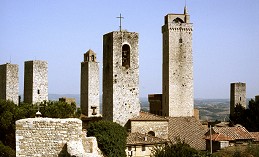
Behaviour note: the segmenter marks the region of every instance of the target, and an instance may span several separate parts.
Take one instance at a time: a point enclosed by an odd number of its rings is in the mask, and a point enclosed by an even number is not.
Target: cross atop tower
[[[119,27],[121,32],[122,28],[121,22],[124,17],[121,16],[121,12],[119,17],[115,17],[120,19],[120,26]]]

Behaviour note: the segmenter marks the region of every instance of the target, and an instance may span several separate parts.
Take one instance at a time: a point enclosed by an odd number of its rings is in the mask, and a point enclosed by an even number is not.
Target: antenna
[[[11,65],[11,55],[10,57],[10,60],[9,61]]]

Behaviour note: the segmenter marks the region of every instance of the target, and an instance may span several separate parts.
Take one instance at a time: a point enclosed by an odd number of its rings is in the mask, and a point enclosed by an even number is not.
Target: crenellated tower
[[[162,115],[167,116],[175,117],[179,117],[194,116],[193,82],[193,68],[192,45],[192,36],[193,26],[190,22],[190,14],[189,16],[186,6],[184,9],[184,14],[169,14],[165,16],[164,23],[162,27],[163,41],[163,76],[162,89],[163,93],[162,98]]]

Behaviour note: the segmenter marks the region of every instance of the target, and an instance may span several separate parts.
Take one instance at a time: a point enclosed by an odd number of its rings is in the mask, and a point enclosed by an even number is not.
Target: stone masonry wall
[[[238,104],[241,104],[245,109],[246,107],[246,83],[243,83],[240,82],[236,83],[231,83],[230,100],[230,114],[233,114],[235,106]]]
[[[103,115],[104,119],[113,121],[118,123],[124,127],[129,119],[135,117],[139,115],[140,108],[139,93],[139,64],[138,41],[138,33],[132,32],[123,31],[121,32],[112,32],[104,35],[103,38],[103,101]],[[130,61],[129,66],[123,66],[123,59],[122,50],[123,46],[129,47],[130,51]]]
[[[144,134],[148,134],[149,131],[153,131],[154,132],[156,137],[162,138],[164,139],[168,139],[168,121],[131,121],[131,131],[132,133],[137,132]]]
[[[44,101],[44,100],[48,101],[48,63],[45,61],[33,60],[35,61],[27,61],[25,62],[24,81],[24,101],[28,103],[33,103],[33,104]]]
[[[81,120],[77,119],[63,119],[41,118],[29,118],[27,119],[23,119],[16,121],[16,156],[21,156],[19,157],[26,156],[56,156],[60,154],[66,143],[71,140],[78,141],[81,139],[82,133],[82,124]]]
[[[176,117],[193,116],[194,103],[193,94],[193,69],[192,46],[192,25],[189,21],[189,15],[172,14],[168,14],[165,18],[165,24],[162,28],[163,38],[163,99],[162,101],[163,115],[167,116]]]
[[[19,97],[18,99],[19,88],[19,84],[18,69],[18,65],[14,64],[7,63],[7,64],[0,65],[0,99],[10,100],[14,102],[14,103],[18,105]]]

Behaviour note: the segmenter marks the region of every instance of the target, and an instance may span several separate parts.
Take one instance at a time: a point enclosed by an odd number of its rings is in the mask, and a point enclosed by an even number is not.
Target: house
[[[129,133],[127,138],[126,151],[127,157],[135,157],[139,156],[144,157],[148,156],[149,157],[152,153],[152,149],[153,151],[154,147],[158,147],[166,143],[167,141],[167,140],[160,138],[147,134],[143,134],[136,132],[134,133]]]
[[[259,132],[250,132],[251,136],[252,134],[253,139],[253,143],[259,144]]]
[[[209,150],[210,150],[210,140],[212,140],[212,150],[214,151],[222,149],[226,147],[231,146],[238,144],[248,144],[248,143],[253,141],[253,136],[247,131],[245,127],[239,126],[235,127],[215,127],[211,128],[211,136],[209,129],[205,135],[206,145],[206,149]]]

